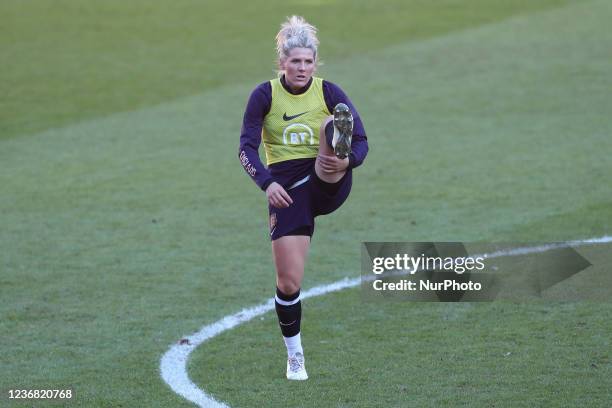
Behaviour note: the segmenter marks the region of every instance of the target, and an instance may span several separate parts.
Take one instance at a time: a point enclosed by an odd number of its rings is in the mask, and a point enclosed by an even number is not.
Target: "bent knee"
[[[300,283],[295,280],[289,278],[285,278],[279,277],[277,282],[277,286],[280,291],[284,294],[290,296],[297,292],[300,288]]]

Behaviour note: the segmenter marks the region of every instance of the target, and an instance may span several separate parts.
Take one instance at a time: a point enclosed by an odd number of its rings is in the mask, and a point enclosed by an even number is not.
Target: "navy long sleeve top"
[[[264,118],[270,110],[272,101],[272,88],[270,82],[267,81],[258,85],[252,92],[249,98],[244,115],[240,138],[239,157],[241,163],[247,173],[260,188],[265,191],[272,182],[276,181],[285,188],[309,174],[316,158],[289,160],[273,164],[266,168],[260,159],[258,151],[262,138],[262,130]],[[351,147],[352,151],[349,156],[349,168],[355,168],[362,164],[368,152],[367,138],[364,127],[357,110],[347,96],[337,85],[324,80],[322,85],[326,105],[329,112],[333,112],[334,107],[339,103],[345,103],[351,110],[354,120],[352,143]],[[295,94],[304,93],[312,83],[312,79],[305,87],[295,92],[291,91],[282,76],[281,83],[288,92]]]

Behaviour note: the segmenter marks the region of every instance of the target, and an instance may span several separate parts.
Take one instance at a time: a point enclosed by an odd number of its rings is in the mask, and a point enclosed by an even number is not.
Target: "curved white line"
[[[173,391],[202,408],[230,408],[229,406],[216,400],[202,390],[190,380],[187,371],[187,363],[190,353],[201,344],[226,331],[274,309],[274,297],[266,302],[257,306],[246,308],[237,313],[225,317],[212,324],[204,326],[197,332],[189,336],[184,337],[180,344],[175,344],[162,356],[160,366],[161,377],[170,387]],[[504,251],[498,251],[483,255],[487,258],[502,257],[544,252],[563,247],[608,243],[612,242],[612,236],[604,236],[604,237],[531,247],[517,248]],[[301,297],[305,299],[318,296],[348,288],[357,287],[361,282],[361,278],[345,278],[339,281],[330,284],[314,287],[302,293]]]

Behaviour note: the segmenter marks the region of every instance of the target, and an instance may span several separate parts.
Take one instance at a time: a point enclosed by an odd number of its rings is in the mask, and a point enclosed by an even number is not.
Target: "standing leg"
[[[300,290],[304,272],[304,268],[310,243],[310,236],[290,236],[282,237],[272,241],[272,249],[276,271],[277,292],[275,299],[275,307],[288,354],[287,373],[287,378],[293,380],[304,380],[308,378],[304,365],[304,354],[301,343],[300,325],[301,321],[301,311]]]

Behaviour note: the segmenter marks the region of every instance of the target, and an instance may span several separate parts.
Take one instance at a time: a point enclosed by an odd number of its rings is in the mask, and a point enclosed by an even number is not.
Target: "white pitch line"
[[[564,242],[547,244],[539,246],[518,248],[493,252],[488,254],[474,255],[474,257],[493,258],[508,256],[526,255],[528,254],[541,253],[556,249],[565,248],[590,244],[599,244],[612,242],[612,236],[604,236],[604,237],[573,241]]]
[[[197,332],[183,338],[188,341],[183,344],[175,344],[162,356],[160,364],[161,377],[170,387],[173,391],[202,408],[230,408],[227,404],[217,401],[192,382],[187,374],[187,363],[189,356],[198,346],[220,334],[252,319],[274,310],[274,297],[266,302],[257,306],[246,308],[237,313],[225,317],[209,325],[203,327]],[[546,252],[550,250],[566,247],[608,243],[612,242],[612,235],[602,237],[531,247],[527,247],[498,251],[483,256],[489,259],[498,257],[522,255],[528,254]],[[346,278],[333,283],[314,287],[301,293],[304,299],[323,295],[344,289],[358,286],[361,282],[361,278]]]

